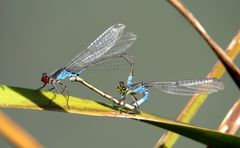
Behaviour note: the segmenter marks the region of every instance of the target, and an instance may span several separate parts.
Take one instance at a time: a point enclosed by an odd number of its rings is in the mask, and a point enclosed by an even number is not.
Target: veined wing
[[[130,32],[124,32],[124,34],[118,39],[120,40],[117,40],[115,45],[102,56],[103,58],[108,57],[110,57],[117,54],[119,55],[120,54],[126,53],[126,50],[134,43],[137,38],[138,37],[134,34]]]
[[[215,78],[207,78],[203,79],[186,80],[174,81],[156,82],[149,82],[144,84],[147,88],[151,89],[152,88],[156,88],[161,91],[169,94],[180,95],[186,95],[205,94],[210,94],[224,89],[224,85],[223,82]]]
[[[92,63],[87,67],[87,70],[113,70],[118,69],[125,65],[130,64],[130,66],[133,62],[134,57],[130,55],[129,55],[126,53],[119,53],[121,54],[116,54],[109,56],[104,56],[104,57],[99,59]]]
[[[109,50],[100,57],[97,59],[88,63],[87,68],[94,69],[116,69],[125,64],[129,64],[133,63],[133,56],[128,55],[126,51],[134,42],[137,38],[137,36],[132,33],[128,32],[127,32],[123,34],[119,40],[117,40],[115,45]]]
[[[66,68],[74,72],[77,72],[90,63],[95,60],[102,56],[104,54],[115,45],[118,40],[122,37],[125,26],[126,25],[121,24],[117,24],[112,26],[104,32],[93,42],[88,46],[86,50],[85,50],[80,53],[75,57],[67,64]]]

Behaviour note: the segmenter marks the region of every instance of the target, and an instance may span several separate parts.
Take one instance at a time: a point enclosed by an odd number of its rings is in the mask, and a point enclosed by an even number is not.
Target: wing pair
[[[66,68],[72,72],[77,73],[82,70],[89,69],[99,68],[102,65],[109,64],[110,66],[111,67],[118,66],[123,63],[123,61],[127,62],[126,58],[130,58],[126,52],[127,49],[133,44],[137,37],[137,36],[130,32],[125,32],[124,30],[126,26],[122,24],[117,24],[112,26],[104,32],[93,42],[86,49],[80,53],[69,62],[66,66]]]

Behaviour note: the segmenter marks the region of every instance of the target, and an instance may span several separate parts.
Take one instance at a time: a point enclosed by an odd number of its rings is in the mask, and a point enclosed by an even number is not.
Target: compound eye
[[[46,84],[47,83],[49,83],[50,79],[47,75],[43,75],[41,79],[42,82]]]

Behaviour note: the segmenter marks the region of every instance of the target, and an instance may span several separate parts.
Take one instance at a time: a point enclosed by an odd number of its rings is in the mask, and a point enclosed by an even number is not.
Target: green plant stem
[[[135,114],[130,114],[123,112],[119,111],[118,107],[94,101],[70,96],[69,99],[69,110],[66,104],[66,98],[60,94],[56,95],[56,98],[50,104],[49,101],[54,96],[52,92],[46,92],[29,89],[22,88],[3,85],[0,85],[0,108],[17,108],[22,109],[43,110],[47,110],[78,114],[95,116],[114,117],[136,119],[134,120],[140,121],[175,132],[192,139],[205,144],[213,146],[222,147],[230,146],[232,147],[240,145],[240,137],[230,135],[221,133],[217,131],[186,124],[171,120],[161,117],[154,115],[148,114],[140,111]]]

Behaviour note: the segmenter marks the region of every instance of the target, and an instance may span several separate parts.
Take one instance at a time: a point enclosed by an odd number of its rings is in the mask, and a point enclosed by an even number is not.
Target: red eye
[[[41,79],[42,82],[46,84],[49,83],[50,79],[48,75],[45,73],[43,73]]]

